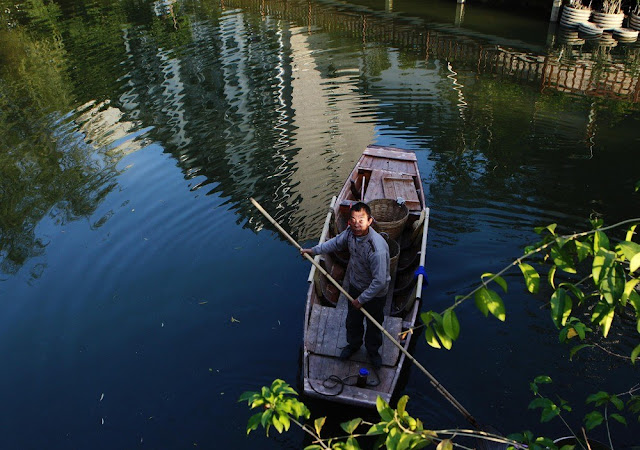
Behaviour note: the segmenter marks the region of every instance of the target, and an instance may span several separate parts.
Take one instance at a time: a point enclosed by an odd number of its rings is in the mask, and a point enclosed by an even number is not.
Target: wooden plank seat
[[[415,210],[420,211],[421,207],[414,183],[413,177],[404,175],[400,176],[389,176],[383,178],[383,189],[385,198],[397,199],[399,197],[403,198],[409,210]]]
[[[343,348],[347,345],[345,321],[347,312],[347,308],[324,306],[315,303],[312,308],[306,345],[307,351],[320,355],[329,356],[337,358],[340,354]],[[380,351],[383,366],[396,366],[399,354],[399,350],[383,335],[383,344]],[[386,316],[383,324],[385,329],[393,336],[398,336],[402,329],[402,318]],[[349,360],[367,364],[368,360],[364,345]]]

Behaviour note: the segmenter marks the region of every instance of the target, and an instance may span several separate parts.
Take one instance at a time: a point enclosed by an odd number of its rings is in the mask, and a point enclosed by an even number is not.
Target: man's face
[[[366,211],[363,210],[359,211],[351,211],[350,216],[349,224],[355,236],[362,236],[368,234],[368,229],[371,224],[373,219],[367,215]]]

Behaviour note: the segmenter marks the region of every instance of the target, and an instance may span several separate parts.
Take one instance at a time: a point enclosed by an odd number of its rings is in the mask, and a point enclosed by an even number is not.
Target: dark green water
[[[380,2],[224,2],[66,1],[46,3],[36,0],[17,5],[2,1],[0,37],[0,371],[0,448],[300,448],[305,442],[300,431],[267,439],[260,433],[244,436],[249,410],[235,401],[241,393],[280,378],[297,385],[308,265],[269,228],[247,200],[253,195],[302,243],[316,240],[328,205],[366,145],[373,143],[415,150],[431,212],[427,265],[430,281],[426,296],[429,307],[439,311],[473,288],[483,272],[500,270],[537,238],[532,227],[557,221],[565,232],[584,228],[588,214],[602,214],[608,224],[640,213],[640,203],[632,188],[640,176],[640,114],[632,96],[638,79],[638,46],[604,48],[588,43],[577,45],[551,33],[545,20],[509,15],[469,4],[463,22],[455,26],[455,2],[396,2],[391,12]],[[546,372],[582,417],[584,395],[604,388],[622,393],[638,381],[639,372],[605,353],[592,351],[570,363],[549,319],[544,296],[527,296],[516,274],[510,278],[506,324],[484,318],[470,302],[458,310],[463,333],[451,352],[435,351],[419,339],[414,354],[477,419],[508,433],[528,429],[556,436],[567,434],[560,424],[539,425],[537,412],[527,411],[529,380]],[[581,89],[600,96],[567,93],[567,75],[553,86],[486,57],[503,51],[527,61],[549,56],[569,65],[591,61],[590,70],[618,74]],[[411,397],[408,409],[434,428],[467,425],[418,372],[409,369],[400,389]],[[313,403],[314,416],[353,417],[363,412]],[[632,342],[623,327],[606,348],[628,355]],[[615,80],[630,80],[631,94],[609,95]],[[619,431],[622,446],[639,443],[631,428]]]

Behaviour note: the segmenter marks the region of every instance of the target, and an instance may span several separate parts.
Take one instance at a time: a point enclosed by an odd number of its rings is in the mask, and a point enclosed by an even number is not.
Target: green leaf
[[[385,444],[388,450],[395,450],[397,449],[397,445],[399,441],[401,436],[401,432],[396,428],[392,428],[388,434],[386,438]]]
[[[575,285],[571,283],[566,282],[560,284],[559,287],[566,288],[570,290],[578,300],[581,304],[584,299],[584,293]]]
[[[611,418],[626,426],[627,424],[626,419],[622,416],[619,414],[615,413],[608,416]]]
[[[568,273],[576,273],[573,261],[570,255],[562,249],[556,247],[552,247],[550,253],[551,256],[555,265],[562,270]]]
[[[267,409],[262,415],[261,422],[262,426],[266,428],[269,424],[270,426],[273,417],[274,411],[271,409]]]
[[[278,416],[274,414],[272,418],[272,423],[273,425],[280,434],[282,433],[284,427],[282,423],[279,419],[279,416]]]
[[[538,397],[531,401],[529,405],[528,404],[528,409],[545,408],[549,408],[554,403],[549,400],[549,399],[541,397]]]
[[[376,400],[376,408],[379,414],[380,413],[381,414],[383,410],[389,409],[389,406],[387,402],[379,396],[378,396]]]
[[[637,396],[632,396],[627,402],[627,408],[631,413],[635,414],[640,413],[640,396],[635,395]]]
[[[577,331],[579,336],[581,340],[585,340],[586,332],[590,332],[593,330],[582,323],[583,322],[578,321],[574,326]]]
[[[572,308],[572,301],[566,290],[562,288],[558,288],[552,295],[550,302],[551,306],[551,313],[552,319],[558,328],[565,325],[568,318],[569,318]]]
[[[619,264],[615,264],[605,271],[601,276],[599,288],[606,301],[611,305],[613,305],[620,301],[624,293],[625,283],[625,276],[622,268]]]
[[[453,309],[448,309],[444,314],[443,321],[443,325],[445,333],[453,340],[455,340],[458,338],[460,331],[460,325],[456,315]]]
[[[610,396],[607,392],[603,391],[599,391],[598,393],[592,394],[587,397],[586,402],[587,404],[591,403],[595,403],[597,407],[598,406],[601,406],[605,404],[609,401],[610,397]]]
[[[536,234],[541,234],[544,230],[548,230],[552,235],[555,235],[555,230],[557,226],[557,224],[553,223],[545,227],[538,227],[534,228],[534,232],[538,233]]]
[[[633,257],[630,261],[629,269],[631,274],[632,273],[635,272],[640,266],[640,253],[633,256]]]
[[[529,292],[534,294],[538,292],[540,283],[540,277],[536,270],[530,265],[522,263],[518,265],[524,277],[527,289]]]
[[[554,264],[549,271],[548,276],[548,283],[549,283],[551,287],[555,289],[555,284],[554,279],[557,269],[557,268]]]
[[[504,305],[502,300],[498,294],[494,291],[485,287],[484,287],[475,293],[475,301],[476,305],[485,316],[488,316],[488,312],[490,312],[497,318],[502,321],[505,321],[506,315]]]
[[[399,417],[404,417],[406,413],[406,406],[409,398],[407,395],[403,395],[398,401],[396,409]]]
[[[541,376],[536,376],[534,379],[534,383],[539,384],[548,384],[552,383],[552,379],[549,376],[545,375],[539,375]]]
[[[248,391],[241,394],[237,402],[248,401],[250,402],[256,394],[256,392],[255,392]]]
[[[602,277],[605,272],[611,268],[614,262],[616,257],[615,253],[605,250],[601,250],[596,253],[593,260],[592,269],[593,280],[595,284],[599,285]]]
[[[543,409],[543,410],[541,414],[541,422],[547,422],[549,421],[560,414],[561,410],[557,407],[558,406],[554,404],[547,409]]]
[[[614,307],[605,303],[601,301],[596,306],[591,320],[599,324],[602,328],[603,335],[605,338],[608,334],[614,315],[615,311]]]
[[[425,330],[425,337],[426,341],[431,347],[440,349],[442,347],[436,338],[433,330],[431,326],[427,326]]]
[[[537,449],[544,450],[548,449],[553,448],[554,444],[552,440],[549,438],[543,437],[539,437],[535,439],[535,443],[532,445],[531,450]]]
[[[626,234],[625,240],[628,241],[632,241],[633,235],[635,234],[635,230],[637,226],[637,224],[633,224],[629,229]]]
[[[640,295],[636,290],[632,290],[629,295],[628,301],[631,303],[634,308],[636,312],[636,317],[640,319]],[[640,329],[638,332],[640,333]]]
[[[420,314],[420,317],[422,321],[425,325],[429,325],[429,324],[433,319],[431,311],[427,312],[424,312]]]
[[[594,230],[599,228],[602,227],[603,223],[604,223],[602,218],[596,217],[592,218],[589,219],[589,220]]]
[[[498,284],[503,288],[504,292],[507,292],[507,286],[508,288],[506,281],[500,276],[496,275],[492,273],[485,273],[480,277],[484,284],[484,279],[487,278],[494,278],[490,281],[494,281]]]
[[[539,390],[537,384],[532,382],[532,383],[529,384],[530,388],[530,390],[535,394],[533,395],[537,395]]]
[[[318,444],[312,444],[312,445],[305,447],[304,450],[325,450],[323,449],[325,448]]]
[[[610,398],[611,403],[619,410],[622,410],[624,407],[624,402],[614,395],[613,394]]]
[[[506,319],[506,311],[502,300],[496,292],[494,297],[492,298],[492,302],[488,304],[489,311],[499,320],[504,322]]]
[[[434,327],[436,334],[440,340],[440,341],[445,349],[450,350],[452,346],[452,340],[446,333],[442,324],[443,323],[437,323],[432,327]]]
[[[487,303],[489,296],[487,287],[482,287],[475,293],[474,297],[475,303],[477,307],[484,315],[486,318],[488,315],[488,308]]]
[[[256,429],[260,425],[263,413],[258,413],[252,416],[251,416],[249,420],[248,419],[247,430],[246,428],[247,435],[252,431]]]
[[[436,450],[453,450],[453,445],[451,440],[449,439],[444,439],[437,445]]]
[[[386,423],[377,423],[379,424],[375,424],[367,431],[366,435],[379,435],[386,434],[385,430],[387,425]]]
[[[288,415],[286,414],[281,414],[280,417],[280,422],[284,425],[285,431],[288,431],[290,427],[290,419]]]
[[[345,443],[344,446],[344,450],[360,450],[360,447],[357,441],[354,437],[349,437]]]
[[[397,445],[396,450],[406,450],[410,448],[411,444],[414,439],[414,435],[410,433],[403,433],[400,438]]]
[[[314,427],[317,435],[320,436],[321,431],[326,421],[326,417],[319,417],[321,418],[317,418],[314,422]]]
[[[576,251],[578,258],[578,259],[581,263],[585,258],[591,254],[592,254],[592,249],[590,245],[586,244],[582,241],[576,240],[575,243]]]
[[[640,279],[634,278],[633,278],[626,282],[621,300],[622,305],[625,306],[636,285],[640,282]],[[639,305],[633,305],[637,312],[640,307],[640,303]]]
[[[609,250],[610,246],[609,240],[605,233],[599,230],[595,232],[594,237],[594,252],[596,252],[597,253],[600,249]]]
[[[574,346],[570,351],[570,361],[574,357],[577,352],[585,348],[589,347],[593,347],[593,345],[587,344],[582,344],[580,345]]]
[[[348,434],[352,434],[362,421],[362,419],[360,418],[356,418],[346,422],[340,424],[340,425],[343,430]]]
[[[640,343],[639,345],[635,347],[633,351],[631,353],[631,358],[632,364],[635,364],[635,362],[637,358],[640,353]]]
[[[622,241],[616,245],[616,249],[619,256],[623,257],[630,261],[631,261],[634,256],[640,253],[640,246],[634,242]]]
[[[587,429],[589,431],[598,426],[602,423],[604,419],[601,413],[597,411],[593,411],[585,416],[585,425]]]

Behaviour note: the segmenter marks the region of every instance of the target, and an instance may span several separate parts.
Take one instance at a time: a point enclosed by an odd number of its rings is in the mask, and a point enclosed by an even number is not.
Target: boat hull
[[[417,268],[423,267],[428,228],[429,210],[426,206],[416,157],[414,153],[390,147],[369,146],[363,153],[337,197],[332,200],[319,241],[323,243],[346,228],[350,205],[357,201],[370,202],[377,199],[402,200],[408,209],[408,218],[398,236],[399,258],[396,262],[397,272],[393,274],[385,308],[384,329],[397,340],[403,351],[385,336],[381,350],[382,366],[379,370],[373,370],[363,347],[345,362],[337,358],[346,343],[345,321],[348,301],[328,279],[313,267],[310,273],[304,324],[303,391],[306,396],[362,407],[375,407],[377,398],[390,402],[402,370],[413,334],[411,330],[417,320],[422,294],[423,276]],[[315,257],[323,268],[342,284],[343,288],[348,288],[347,255],[328,254]],[[365,387],[356,386],[357,375],[362,368],[368,369],[370,373]]]

